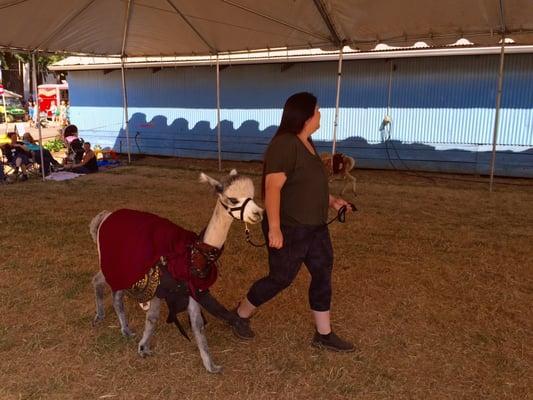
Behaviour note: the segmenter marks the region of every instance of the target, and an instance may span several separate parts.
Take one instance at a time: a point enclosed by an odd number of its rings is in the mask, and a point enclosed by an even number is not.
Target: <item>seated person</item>
[[[3,145],[2,147],[2,151],[8,162],[15,170],[15,174],[18,175],[19,167],[23,173],[19,180],[24,181],[28,179],[27,170],[27,165],[32,163],[30,161],[31,153],[27,147],[21,142],[17,141],[18,137],[16,132],[9,132],[7,135],[11,142]]]
[[[28,132],[23,135],[23,143],[29,150],[32,154],[32,159],[40,165],[44,164],[45,175],[48,175],[51,171],[53,165],[53,169],[57,170],[61,169],[61,164],[54,159],[49,150],[44,148],[42,149],[43,159],[43,163],[41,163],[41,150],[40,146],[36,143],[31,134]]]
[[[64,129],[63,138],[64,142],[67,148],[67,157],[64,163],[72,163],[77,164],[81,163],[84,153],[83,145],[83,141],[78,137],[78,129],[76,125],[69,125]]]
[[[89,142],[85,142],[83,145],[84,153],[83,157],[80,163],[75,163],[71,165],[66,165],[65,168],[73,172],[84,174],[93,173],[98,172],[98,168],[96,155],[92,149]]]

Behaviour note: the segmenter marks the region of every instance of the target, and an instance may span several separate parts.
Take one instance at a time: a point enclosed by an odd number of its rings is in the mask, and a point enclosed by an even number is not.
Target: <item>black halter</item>
[[[224,207],[233,218],[243,220],[244,222],[244,214],[245,208],[248,202],[252,200],[251,198],[246,198],[246,200],[240,206],[236,207],[230,207],[225,204],[221,201],[219,200],[221,205]],[[240,218],[236,218],[232,213],[235,211],[240,211]]]

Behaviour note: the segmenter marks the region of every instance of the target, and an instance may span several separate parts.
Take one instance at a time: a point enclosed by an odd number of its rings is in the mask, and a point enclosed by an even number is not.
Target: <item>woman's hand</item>
[[[276,173],[271,173],[266,175],[265,180],[265,205],[269,226],[268,239],[270,247],[278,249],[283,248],[283,236],[280,227],[280,212],[281,190],[287,178],[284,172],[280,172]]]
[[[341,207],[346,206],[349,211],[353,211],[352,210],[349,203],[345,200],[341,198],[333,197],[335,196],[330,195],[329,198],[329,207],[334,208],[337,212]]]
[[[268,236],[269,242],[269,247],[279,249],[283,247],[283,235],[280,228],[278,227],[276,228],[269,228]]]

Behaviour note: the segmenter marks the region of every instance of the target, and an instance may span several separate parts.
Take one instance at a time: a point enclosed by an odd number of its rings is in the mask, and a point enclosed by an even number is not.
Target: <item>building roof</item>
[[[478,47],[469,45],[467,41],[461,40],[455,45],[444,48],[431,48],[422,41],[410,47],[392,47],[384,45],[377,45],[374,50],[365,52],[356,50],[349,47],[343,47],[343,60],[404,58],[411,57],[462,56],[488,54],[499,54],[502,46]],[[310,49],[306,50],[282,50],[218,55],[220,65],[284,63],[322,61],[334,61],[339,59],[339,51],[330,51],[319,49]],[[161,57],[129,57],[124,59],[124,68],[154,68],[184,66],[212,66],[216,64],[217,56]],[[121,59],[117,57],[68,57],[52,65],[48,68],[53,71],[93,70],[116,69],[121,68]],[[508,43],[505,49],[506,53],[533,53],[533,45],[521,46]]]

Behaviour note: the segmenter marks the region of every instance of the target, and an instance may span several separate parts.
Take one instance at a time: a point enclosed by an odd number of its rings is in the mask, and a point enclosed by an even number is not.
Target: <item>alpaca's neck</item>
[[[206,230],[204,234],[203,242],[212,246],[216,247],[220,249],[226,241],[227,235],[233,219],[217,200],[217,202],[213,214],[207,226]]]

